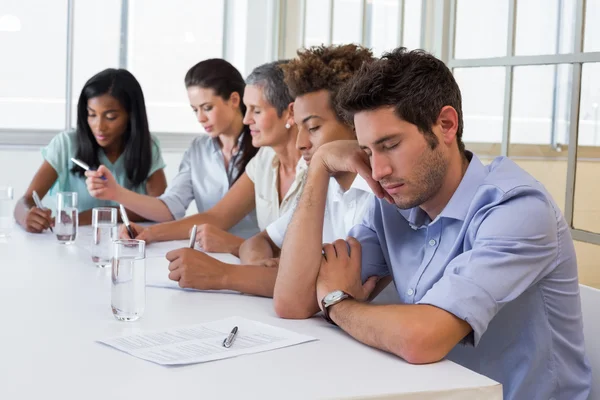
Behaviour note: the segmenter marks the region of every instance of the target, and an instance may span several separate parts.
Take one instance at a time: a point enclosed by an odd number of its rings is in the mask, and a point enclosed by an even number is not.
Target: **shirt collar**
[[[464,221],[473,198],[476,192],[486,176],[486,169],[477,156],[467,150],[467,159],[470,159],[469,165],[458,187],[445,207],[436,219],[443,218],[449,218]],[[411,228],[416,229],[432,222],[428,215],[418,206],[413,208],[404,210],[398,209],[398,212],[408,221]]]
[[[362,178],[358,173],[351,185],[350,189],[356,189],[364,192],[373,193],[372,189],[370,187],[363,177]]]
[[[220,152],[221,150],[220,142],[218,138],[218,137],[210,138],[213,145],[213,153]],[[242,151],[242,145],[243,139],[246,134],[246,130],[243,130],[241,134],[239,136],[237,140],[237,144],[238,152]],[[236,152],[234,155],[237,154]]]
[[[478,189],[486,177],[486,169],[477,156],[470,152],[467,152],[467,159],[470,159],[469,165],[457,189],[446,206],[441,212],[439,217],[450,218],[464,221],[473,198]]]

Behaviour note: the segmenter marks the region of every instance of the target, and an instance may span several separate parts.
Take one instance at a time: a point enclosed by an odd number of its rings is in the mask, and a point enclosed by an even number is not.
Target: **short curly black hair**
[[[336,100],[338,91],[343,84],[352,78],[364,63],[374,61],[373,55],[370,49],[354,44],[345,44],[347,45],[315,46],[308,49],[302,49],[297,52],[298,57],[281,66],[284,72],[285,81],[294,98],[309,93],[326,90],[330,93],[330,99],[333,110],[340,121],[345,121],[341,112],[336,106]]]
[[[431,128],[436,122],[442,108],[446,106],[452,106],[458,114],[458,127],[456,135],[459,151],[465,155],[465,147],[462,141],[463,122],[461,93],[452,73],[442,61],[422,50],[407,51],[403,46],[383,55],[380,59],[362,67],[340,90],[337,97],[337,107],[341,109],[348,123],[352,123],[354,114],[363,111],[374,110],[381,107],[394,107],[396,115],[403,120],[415,125],[424,135],[432,149],[437,146],[438,141]]]

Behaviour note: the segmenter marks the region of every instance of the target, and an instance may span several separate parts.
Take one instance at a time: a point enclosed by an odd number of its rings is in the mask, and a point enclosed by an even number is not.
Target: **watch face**
[[[336,301],[340,299],[344,294],[344,292],[340,290],[336,290],[336,291],[330,293],[325,297],[325,301],[330,302]]]

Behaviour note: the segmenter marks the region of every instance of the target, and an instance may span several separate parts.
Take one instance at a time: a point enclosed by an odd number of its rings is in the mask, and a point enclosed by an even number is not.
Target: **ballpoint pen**
[[[122,220],[126,228],[131,239],[135,239],[135,236],[131,227],[130,224],[125,208],[121,205],[119,206]]]
[[[86,163],[80,160],[75,158],[71,158],[71,161],[76,164],[82,168],[87,171],[93,171]],[[104,176],[101,177],[102,180],[106,180],[106,177]]]
[[[236,325],[232,330],[228,336],[228,337],[223,340],[223,347],[228,348],[230,348],[232,345],[235,339],[238,332],[238,328]]]
[[[46,208],[42,205],[41,200],[39,197],[39,196],[35,190],[34,190],[32,194],[33,199],[36,206],[38,208],[45,210]],[[52,233],[53,231],[53,230],[51,226],[48,226]]]
[[[195,243],[197,231],[197,227],[198,226],[194,225],[191,231],[189,243],[189,248],[193,249],[195,247]]]

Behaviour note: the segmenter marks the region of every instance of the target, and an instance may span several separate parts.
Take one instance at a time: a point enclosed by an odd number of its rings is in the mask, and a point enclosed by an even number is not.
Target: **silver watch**
[[[324,297],[321,302],[323,313],[324,318],[329,322],[335,325],[335,323],[329,316],[328,308],[344,300],[349,298],[353,298],[352,296],[345,292],[341,290],[336,290],[331,292]]]

